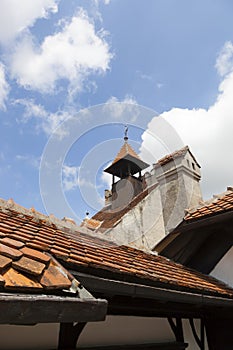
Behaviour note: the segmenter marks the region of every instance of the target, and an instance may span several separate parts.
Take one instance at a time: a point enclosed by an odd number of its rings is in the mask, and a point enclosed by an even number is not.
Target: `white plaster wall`
[[[109,345],[132,344],[143,343],[164,342],[175,341],[174,336],[171,330],[167,319],[138,317],[120,316],[108,316],[105,322],[93,323],[89,323],[85,328],[79,339],[79,346]]]
[[[104,322],[98,322],[88,323],[84,329],[79,339],[78,344],[79,347],[92,346],[130,344],[165,342],[171,342],[175,341],[174,335],[166,318],[162,318],[119,316],[108,316]],[[0,325],[0,349],[5,350],[41,350],[56,349],[59,331],[59,324],[41,324],[33,326],[18,326]],[[192,333],[188,320],[183,320],[183,325],[185,342],[189,343],[188,350],[199,350]],[[195,319],[195,323],[198,334],[200,329],[200,321]],[[206,350],[209,350],[206,343]]]
[[[199,181],[200,177],[200,169],[192,157],[188,151],[184,157],[176,158],[174,162],[170,162],[162,166],[156,166],[152,172],[156,174],[161,194],[163,209],[165,228],[166,234],[173,230],[182,220],[185,214],[185,209],[198,205],[202,197]]]
[[[183,324],[184,338],[185,342],[186,342],[189,344],[187,348],[187,350],[200,350],[200,349],[195,340],[189,323],[189,320],[183,320]],[[197,334],[199,334],[198,335],[200,339],[200,321],[199,319],[195,319],[194,322]],[[208,347],[206,336],[205,334],[205,350],[206,350],[210,349]]]
[[[168,182],[165,184],[167,192],[166,195],[167,196],[164,211],[169,210],[169,217],[166,223],[165,230],[167,234],[177,227],[177,226],[183,219],[185,215],[185,210],[191,207],[195,207],[195,206],[199,205],[201,198],[202,200],[202,195],[200,185],[196,178],[189,173],[184,170],[178,173],[178,177],[175,181]],[[169,191],[172,185],[176,187],[176,191],[173,198],[169,199]],[[169,201],[171,204],[169,209]]]
[[[186,209],[193,207],[194,207],[200,204],[200,200],[202,200],[202,195],[200,186],[199,182],[192,177],[192,176],[187,175],[185,176],[184,177],[184,184],[186,192],[187,200],[187,207]]]
[[[108,316],[104,322],[95,322],[87,324],[82,333],[78,342],[79,346],[111,345],[124,344],[130,344],[156,342],[163,342],[174,341],[174,336],[166,319],[153,318],[135,317]],[[29,326],[0,325],[0,349],[9,350],[42,350],[55,349],[57,345],[59,330],[59,324],[39,324],[41,325]]]
[[[147,250],[151,250],[155,245],[158,242],[165,236],[164,225],[161,202],[160,192],[158,188],[155,188],[152,192],[148,194],[145,198],[127,213],[123,216],[121,220],[116,227],[104,234],[119,245],[124,244],[129,245],[135,247],[139,249]]]
[[[201,176],[200,169],[198,165],[188,150],[183,156],[178,157],[162,166],[158,163],[152,168],[150,176],[146,173],[146,179],[147,183],[159,182],[164,217],[165,229],[166,234],[175,228],[182,220],[184,216],[184,210],[190,207],[197,205],[202,197],[199,181]]]
[[[233,246],[222,258],[211,272],[210,275],[224,282],[230,286],[233,287],[233,267],[232,269],[233,261]]]
[[[59,324],[38,324],[40,325],[28,326],[0,325],[0,349],[5,350],[42,350],[55,349],[57,345],[59,330]]]

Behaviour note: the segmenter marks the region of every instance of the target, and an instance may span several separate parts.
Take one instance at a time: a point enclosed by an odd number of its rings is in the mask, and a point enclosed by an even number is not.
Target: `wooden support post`
[[[60,326],[59,337],[58,346],[58,350],[74,350],[76,349],[76,345],[79,337],[86,324],[87,323],[81,322],[83,323],[72,324],[74,323],[61,323]]]
[[[200,326],[201,330],[200,328],[201,335],[201,339],[202,349],[205,350],[205,326],[204,321],[205,320],[201,319],[201,324]]]
[[[176,324],[173,319],[169,317],[168,320],[168,321],[175,336],[177,342],[184,342],[183,327],[182,323],[182,319],[180,318],[176,318]]]
[[[205,350],[205,345],[204,328],[204,322],[201,318],[200,333],[200,339],[199,337],[196,331],[196,330],[193,319],[189,319],[190,325],[196,342],[200,349],[201,350]]]

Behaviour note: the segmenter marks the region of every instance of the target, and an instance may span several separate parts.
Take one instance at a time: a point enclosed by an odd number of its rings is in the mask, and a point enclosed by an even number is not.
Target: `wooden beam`
[[[192,331],[194,338],[197,344],[200,349],[201,350],[205,350],[204,333],[204,326],[203,328],[204,324],[202,319],[201,322],[200,333],[200,337],[198,336],[194,323],[193,319],[189,319],[189,321]]]
[[[78,339],[86,324],[87,323],[79,323],[75,324],[71,323],[62,323],[60,324],[59,337],[58,346],[58,350],[67,350],[67,349],[71,350],[75,350]]]
[[[118,296],[113,298],[108,299],[108,315],[134,316],[151,317],[178,317],[176,318],[200,317],[202,315],[202,311],[197,307],[193,308],[192,306],[184,304],[178,303],[172,303],[170,302],[166,303],[159,301],[149,299],[145,299],[133,297],[122,297]]]
[[[0,324],[26,324],[43,323],[66,322],[78,322],[101,321],[105,319],[107,308],[107,301],[105,300],[87,299],[87,300],[76,297],[70,297],[47,295],[25,295],[5,294],[0,296],[0,307],[1,311],[0,316]]]
[[[176,322],[170,317],[169,316],[168,321],[175,336],[177,342],[184,342],[183,327],[182,323],[182,319],[180,318],[176,318]]]

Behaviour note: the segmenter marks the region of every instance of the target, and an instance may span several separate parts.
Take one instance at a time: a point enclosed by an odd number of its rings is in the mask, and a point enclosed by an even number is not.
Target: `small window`
[[[190,166],[190,162],[187,158],[187,164],[189,168]]]
[[[195,164],[193,162],[192,165],[193,170],[195,170]]]

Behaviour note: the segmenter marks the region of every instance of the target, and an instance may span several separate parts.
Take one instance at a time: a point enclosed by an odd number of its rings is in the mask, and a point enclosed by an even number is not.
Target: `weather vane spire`
[[[129,126],[125,125],[124,137],[124,141],[127,142],[128,140],[128,127]]]

